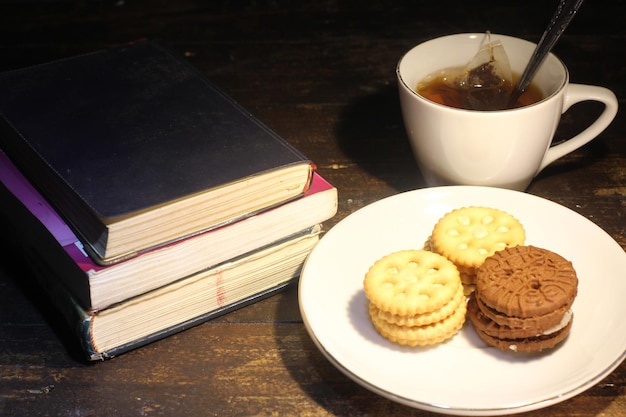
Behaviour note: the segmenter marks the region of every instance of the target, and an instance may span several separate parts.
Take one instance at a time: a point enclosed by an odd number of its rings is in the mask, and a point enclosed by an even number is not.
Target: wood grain
[[[400,115],[395,82],[395,64],[404,51],[422,40],[448,33],[489,30],[537,40],[553,11],[557,1],[498,2],[491,0],[475,3],[453,0],[444,3],[405,1],[349,1],[299,2],[286,0],[158,1],[0,1],[0,70],[18,68],[143,38],[159,38],[185,55],[223,89],[316,162],[320,172],[339,189],[339,213],[325,225],[327,229],[362,206],[393,194],[425,186],[410,152]],[[39,415],[54,416],[196,415],[209,416],[435,416],[379,397],[347,378],[324,358],[304,329],[298,306],[296,286],[274,297],[103,363],[87,364],[80,361],[67,331],[29,278],[17,249],[2,253],[0,263],[0,415],[22,417]],[[598,139],[551,165],[533,181],[528,192],[561,203],[596,223],[626,249],[626,119],[621,110],[614,122]],[[626,94],[625,2],[601,0],[585,3],[555,50],[568,66],[572,82],[602,85],[614,90],[623,107]],[[626,411],[626,365],[622,364],[609,376],[584,393],[548,409],[529,412],[525,416],[619,417]],[[567,138],[584,127],[600,109],[584,103],[565,114],[555,140]],[[450,396],[474,382],[472,374],[466,380],[450,382]],[[0,226],[5,246],[11,243],[5,224]]]

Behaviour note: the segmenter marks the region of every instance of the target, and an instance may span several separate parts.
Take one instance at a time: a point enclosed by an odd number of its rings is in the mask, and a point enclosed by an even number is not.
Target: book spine
[[[61,316],[73,335],[78,348],[89,361],[103,360],[106,358],[99,352],[97,352],[93,342],[92,331],[92,316],[87,313],[61,283],[59,280],[36,252],[30,251],[25,253],[26,258],[37,282],[41,289],[45,291],[53,305]]]
[[[19,172],[4,153],[0,150],[0,194],[3,202],[0,206],[0,212],[8,219],[8,223],[19,226],[19,233],[13,234],[25,252],[37,251],[54,270],[60,271],[58,279],[74,291],[75,297],[85,306],[91,306],[91,296],[88,277],[71,255],[70,251],[78,252],[76,244],[80,244],[76,237],[66,224],[37,192],[32,186]]]
[[[31,280],[46,294],[46,298],[58,312],[63,319],[64,324],[69,327],[79,350],[88,360],[92,361],[104,359],[100,353],[96,352],[91,335],[91,316],[82,308],[77,300],[70,294],[54,271],[25,238],[19,238],[29,233],[23,233],[17,228],[25,226],[25,222],[38,223],[33,218],[27,219],[16,219],[16,214],[21,213],[25,215],[27,211],[19,200],[0,181],[0,198],[3,202],[0,206],[0,220],[9,225],[14,225],[15,231],[12,235],[14,239],[11,243],[19,248],[19,254],[23,259],[24,265],[28,265],[28,274],[24,274],[23,278]]]

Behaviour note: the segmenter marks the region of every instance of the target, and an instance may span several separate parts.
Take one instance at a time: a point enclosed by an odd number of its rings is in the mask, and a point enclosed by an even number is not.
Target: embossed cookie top
[[[447,259],[437,254],[422,250],[404,250],[387,255],[375,262],[369,269],[364,278],[364,288],[367,298],[375,305],[382,310],[392,314],[407,315],[422,314],[432,312],[441,308],[453,299],[461,285],[459,274],[455,265]]]
[[[435,226],[432,233],[431,241],[434,251],[443,255],[458,265],[470,267],[479,267],[486,258],[494,253],[507,247],[521,245],[525,243],[525,230],[519,221],[511,215],[498,209],[476,206],[470,206],[453,210],[442,217]]]
[[[530,246],[517,246],[500,251],[485,260],[483,264],[477,271],[477,291],[485,304],[505,315],[517,317],[530,317],[547,314],[572,301],[577,294],[578,278],[571,262],[559,255],[546,249]]]

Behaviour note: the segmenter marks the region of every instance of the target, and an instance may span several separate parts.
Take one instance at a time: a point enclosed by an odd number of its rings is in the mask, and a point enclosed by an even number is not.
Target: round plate
[[[626,253],[609,235],[589,220],[558,204],[529,194],[501,189],[469,186],[451,186],[430,188],[407,192],[384,199],[363,208],[343,219],[324,236],[307,259],[299,285],[299,303],[306,328],[320,350],[343,373],[366,388],[392,400],[413,407],[445,414],[481,416],[511,414],[542,408],[568,399],[595,385],[622,362],[626,354],[626,278]],[[426,348],[408,348],[391,343],[378,334],[369,321],[362,286],[364,274],[377,259],[396,250],[422,248],[438,219],[452,209],[472,205],[481,205],[501,209],[517,217],[526,229],[526,243],[551,250],[571,260],[579,276],[579,291],[573,306],[575,320],[569,337],[555,349],[533,354],[503,352],[485,345],[477,336],[468,321],[458,334],[445,343]]]

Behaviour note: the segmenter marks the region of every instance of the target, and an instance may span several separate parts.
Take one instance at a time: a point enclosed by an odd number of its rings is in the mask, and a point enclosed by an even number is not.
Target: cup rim
[[[401,66],[404,59],[415,49],[427,43],[447,38],[460,37],[482,36],[486,33],[470,32],[448,34],[428,39],[415,45],[402,54],[397,63],[396,68],[396,75],[403,88],[411,93],[411,95],[426,103],[443,109],[447,109],[452,111],[467,112],[481,114],[489,114],[507,112],[517,112],[529,109],[534,108],[554,99],[557,96],[562,93],[569,82],[569,71],[566,65],[558,56],[551,52],[547,55],[556,60],[562,68],[564,73],[563,82],[553,92],[537,102],[521,107],[497,110],[477,110],[457,108],[435,102],[421,95],[408,85],[401,73]],[[536,43],[527,40],[519,37],[497,33],[491,33],[491,36],[498,37],[507,38],[526,42],[536,46]]]

